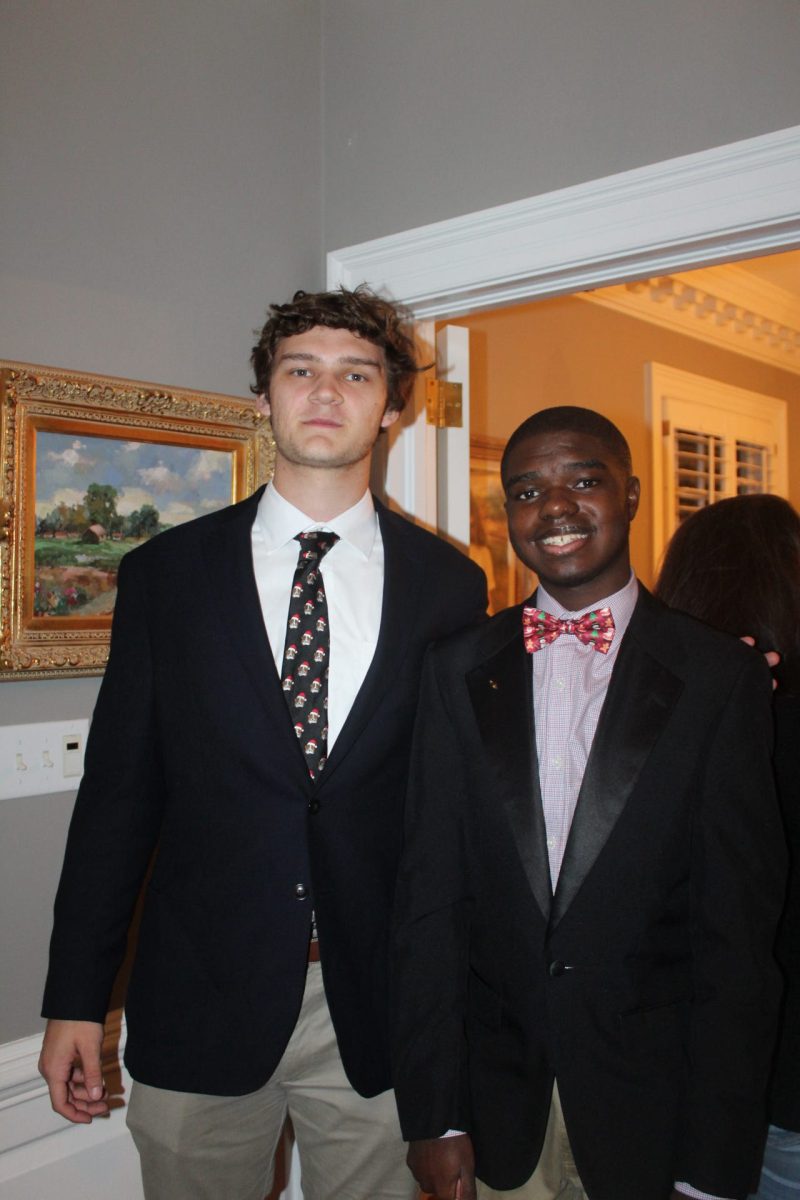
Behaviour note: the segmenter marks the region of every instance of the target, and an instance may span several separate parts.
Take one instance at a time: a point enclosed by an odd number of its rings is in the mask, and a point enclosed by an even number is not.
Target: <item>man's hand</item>
[[[101,1055],[104,1031],[102,1023],[85,1021],[49,1020],[46,1030],[38,1068],[48,1085],[52,1109],[73,1123],[90,1123],[95,1116],[107,1115],[109,1108],[101,1066]]]
[[[423,1191],[428,1193],[440,1200],[476,1200],[476,1192],[473,1149],[470,1137],[464,1133],[450,1137],[415,1141],[410,1143],[407,1158],[408,1166]]]

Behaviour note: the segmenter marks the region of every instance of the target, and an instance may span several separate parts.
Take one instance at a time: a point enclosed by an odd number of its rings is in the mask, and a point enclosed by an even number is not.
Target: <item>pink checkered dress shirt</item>
[[[592,605],[592,609],[610,607],[616,630],[608,653],[600,654],[574,636],[564,634],[532,655],[534,712],[539,773],[552,885],[555,889],[582,781],[600,714],[621,642],[638,599],[638,583],[632,574],[629,582],[615,594]],[[586,611],[571,612],[565,609],[540,585],[536,595],[536,606],[558,618],[579,617]]]
[[[616,657],[638,598],[638,583],[633,575],[620,591],[591,605],[592,609],[610,607],[615,625],[614,638],[607,654],[600,654],[574,636],[562,635],[532,655],[534,713],[539,774],[552,885],[556,885],[583,777]],[[535,606],[558,618],[577,618],[589,610],[567,611],[539,585]],[[703,1200],[723,1200],[696,1189],[683,1181],[674,1186],[687,1196]]]

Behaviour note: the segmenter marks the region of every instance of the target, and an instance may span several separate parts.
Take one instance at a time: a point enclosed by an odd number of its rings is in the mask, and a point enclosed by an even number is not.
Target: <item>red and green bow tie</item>
[[[591,645],[597,652],[607,654],[614,636],[615,627],[611,610],[607,607],[590,611],[576,619],[555,617],[541,609],[525,606],[523,610],[523,634],[526,650],[532,654],[554,641],[563,634],[573,634],[584,644]]]

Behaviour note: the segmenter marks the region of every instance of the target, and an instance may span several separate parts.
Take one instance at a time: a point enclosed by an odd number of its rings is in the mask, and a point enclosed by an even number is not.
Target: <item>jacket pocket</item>
[[[685,1063],[685,1039],[688,1023],[689,1001],[681,1000],[667,1004],[620,1013],[619,1020],[622,1042],[625,1053],[641,1062],[665,1065],[671,1064],[674,1069],[679,1069]]]

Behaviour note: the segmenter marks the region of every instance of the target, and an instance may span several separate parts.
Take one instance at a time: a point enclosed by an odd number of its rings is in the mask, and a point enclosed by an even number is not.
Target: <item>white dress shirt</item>
[[[268,484],[260,501],[252,531],[252,546],[255,577],[264,621],[279,676],[282,666],[291,591],[300,548],[295,536],[302,531],[323,529],[335,532],[340,539],[325,555],[320,568],[325,587],[329,625],[329,672],[328,747],[330,751],[345,722],[375,653],[381,621],[384,574],[384,549],[378,520],[369,490],[354,506],[326,523],[313,520],[282,497],[272,483]]]

